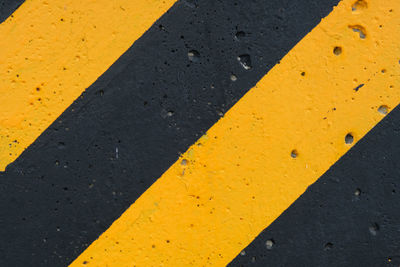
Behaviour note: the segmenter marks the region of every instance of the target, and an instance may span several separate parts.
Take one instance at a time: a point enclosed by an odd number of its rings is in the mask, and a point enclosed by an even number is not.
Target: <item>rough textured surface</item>
[[[24,1],[25,0],[0,0],[0,23],[7,19]]]
[[[286,211],[233,260],[230,266],[400,266],[399,250],[400,244],[400,215],[398,206],[400,202],[400,164],[399,160],[400,152],[400,108],[396,108],[378,125],[313,185]],[[273,241],[272,247],[267,246]]]
[[[298,197],[383,118],[385,114],[400,102],[400,79],[399,48],[400,34],[400,2],[386,1],[376,1],[368,3],[368,8],[359,9],[353,1],[344,0],[308,34],[272,69],[186,152],[104,233],[71,265],[78,266],[84,263],[94,266],[128,266],[133,263],[139,266],[163,265],[182,266],[221,266],[227,264],[264,229],[283,213]],[[244,54],[237,57],[244,70],[250,68],[250,58]],[[379,226],[372,223],[371,232],[377,234]],[[275,240],[270,240],[266,246],[273,248]],[[361,243],[355,250],[363,248]],[[193,51],[189,57],[197,55]]]
[[[72,261],[116,219],[203,133],[210,127],[302,38],[330,12],[337,0],[316,1],[312,0],[303,1],[210,1],[180,1],[138,41],[54,123],[0,176],[0,209],[2,213],[0,220],[0,265],[11,266],[35,265],[40,266],[62,266]]]
[[[57,119],[74,100],[102,74],[165,12],[171,7],[175,0],[142,0],[130,1],[120,0],[116,1],[102,0],[92,1],[70,0],[47,1],[37,0],[30,0],[25,3],[0,25],[0,103],[0,171],[4,171],[5,167],[12,162],[52,123]]]

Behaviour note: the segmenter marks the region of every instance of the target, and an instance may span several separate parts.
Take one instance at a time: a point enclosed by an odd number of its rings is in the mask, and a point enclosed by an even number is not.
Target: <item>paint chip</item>
[[[369,232],[374,236],[376,236],[379,230],[379,225],[377,223],[373,223],[369,228]]]
[[[382,105],[378,108],[378,112],[384,115],[388,114],[388,110],[389,110],[388,106],[384,105]]]
[[[354,87],[354,89],[356,92],[365,85],[363,84],[358,85],[355,89]]]
[[[241,65],[244,69],[249,70],[252,68],[251,58],[250,55],[246,54],[245,54],[238,56],[237,59]]]
[[[354,138],[352,134],[350,133],[348,133],[345,137],[345,143],[348,144],[352,144],[354,140]]]
[[[194,50],[190,50],[188,53],[188,57],[191,62],[198,62],[200,58],[200,53],[198,51]]]
[[[333,53],[338,56],[339,55],[342,53],[342,48],[340,46],[336,46],[335,48],[334,46]]]
[[[273,239],[270,239],[265,242],[266,247],[268,250],[272,249],[275,243]]]
[[[355,32],[359,33],[360,40],[361,39],[365,39],[367,35],[366,33],[366,29],[363,26],[359,25],[349,25],[348,27],[354,31]]]
[[[324,246],[324,250],[329,250],[333,248],[333,244],[330,242],[326,243]]]

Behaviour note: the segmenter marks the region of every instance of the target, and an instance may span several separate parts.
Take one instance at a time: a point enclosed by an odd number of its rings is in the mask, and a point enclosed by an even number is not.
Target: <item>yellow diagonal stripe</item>
[[[41,0],[27,0],[13,15],[0,25],[0,170],[4,170],[7,165],[14,160],[89,86],[102,74],[173,4],[176,0],[112,0],[98,0],[94,1],[68,0],[47,1]]]
[[[400,1],[382,0],[369,1],[362,9],[354,6],[354,1],[345,0],[309,34],[217,123],[195,144],[109,228],[71,266],[85,264],[93,266],[222,266],[228,263],[266,227],[272,222],[353,145],[384,117],[385,110],[395,107],[400,102]]]

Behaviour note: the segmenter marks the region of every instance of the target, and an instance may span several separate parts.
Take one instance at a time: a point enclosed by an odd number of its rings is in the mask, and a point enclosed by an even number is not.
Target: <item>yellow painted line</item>
[[[384,117],[384,106],[390,110],[400,102],[400,1],[382,0],[369,1],[364,8],[360,5],[352,12],[353,1],[345,0],[310,33],[217,123],[195,144],[104,233],[80,256],[70,266],[102,266],[222,266],[228,263],[266,227],[270,224],[334,163]],[[350,133],[353,137],[353,144],[346,144],[345,138]],[[354,28],[364,31],[362,37]],[[353,89],[364,83],[357,91]]]
[[[45,0],[27,0],[13,15],[0,25],[0,166],[0,170],[4,170],[7,165],[14,160],[87,88],[102,74],[165,12],[171,7],[175,0],[98,0],[94,1],[68,0],[49,1]]]

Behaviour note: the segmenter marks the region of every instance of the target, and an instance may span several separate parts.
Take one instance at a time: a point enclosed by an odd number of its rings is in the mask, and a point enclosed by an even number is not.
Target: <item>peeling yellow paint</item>
[[[353,2],[345,0],[308,35],[216,124],[195,144],[154,184],[96,241],[70,266],[102,266],[222,266],[228,263],[266,227],[270,224],[334,163],[383,118],[385,112],[379,111],[379,107],[393,108],[400,102],[400,1],[381,0]],[[361,25],[368,34],[363,38],[348,25]]]
[[[14,160],[87,88],[102,74],[165,12],[171,7],[175,0],[137,0],[133,1],[125,0],[101,0],[91,1],[69,0],[48,1],[38,0],[27,0],[13,15],[0,25],[0,170],[4,170],[7,165]]]

